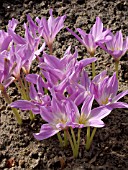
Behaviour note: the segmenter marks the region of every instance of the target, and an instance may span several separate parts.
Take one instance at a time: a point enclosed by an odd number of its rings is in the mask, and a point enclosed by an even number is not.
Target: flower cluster
[[[80,28],[76,28],[81,37],[80,37],[68,27],[67,29],[71,34],[75,36],[77,40],[85,46],[90,56],[89,58],[84,58],[78,61],[78,51],[76,46],[73,54],[71,51],[71,46],[68,47],[63,56],[60,59],[53,55],[53,43],[55,40],[56,35],[64,26],[66,15],[55,18],[53,17],[52,10],[50,10],[50,16],[47,21],[43,16],[40,20],[38,17],[33,21],[29,14],[27,18],[28,23],[24,23],[25,35],[23,38],[14,31],[19,21],[13,19],[9,22],[7,32],[3,31],[0,31],[0,37],[1,41],[0,48],[0,73],[0,90],[6,101],[11,106],[14,113],[19,124],[22,124],[22,120],[18,111],[16,108],[23,110],[29,110],[31,120],[33,120],[35,115],[39,114],[46,123],[42,125],[39,133],[35,133],[34,136],[37,140],[43,140],[57,134],[59,140],[61,145],[65,146],[70,142],[74,158],[78,156],[81,129],[86,127],[87,129],[85,145],[87,150],[90,148],[96,129],[104,126],[103,118],[109,115],[113,109],[120,108],[128,108],[128,104],[123,102],[117,101],[128,94],[128,90],[122,92],[118,94],[118,66],[120,58],[125,54],[128,49],[128,36],[123,43],[123,39],[121,31],[120,31],[113,35],[110,29],[104,28],[102,22],[98,16],[95,23],[88,34]],[[100,47],[111,55],[115,60],[116,71],[110,78],[107,74],[106,69],[97,75],[95,75],[95,62],[97,59],[95,56],[97,47]],[[21,94],[22,99],[15,101],[12,104],[10,98],[7,93],[7,88],[13,81]],[[40,70],[39,74],[30,74],[31,67],[34,60],[38,61],[38,66]],[[92,80],[88,75],[86,68],[90,64],[92,64]],[[78,135],[77,140],[74,133],[73,129],[78,129]],[[59,131],[64,131],[64,140],[63,138]],[[97,102],[97,107],[92,108],[94,102]],[[90,127],[93,127],[92,134],[90,132]],[[46,49],[49,49],[49,53],[46,53]],[[42,38],[44,41],[42,44]]]

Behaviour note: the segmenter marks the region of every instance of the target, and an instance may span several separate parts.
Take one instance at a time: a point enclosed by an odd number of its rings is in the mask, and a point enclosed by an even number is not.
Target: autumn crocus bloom
[[[28,82],[31,82],[29,94],[30,99],[29,101],[27,100],[18,100],[10,104],[12,105],[9,106],[16,108],[18,108],[22,110],[30,110],[35,114],[40,114],[40,107],[43,106],[48,105],[46,106],[50,105],[51,100],[49,95],[44,95],[44,93],[43,89],[45,85],[44,84],[42,77],[38,76],[40,75],[35,75],[31,74],[29,76],[28,74],[26,79],[30,81]],[[36,88],[33,86],[36,85]],[[37,87],[37,91],[36,89]]]
[[[51,88],[54,85],[58,85],[58,83],[65,81],[67,79],[68,79],[73,82],[74,81],[78,81],[75,79],[78,79],[80,73],[83,68],[91,63],[96,61],[97,59],[94,57],[80,60],[80,61],[77,60],[78,54],[77,47],[76,49],[74,53],[75,54],[71,54],[70,49],[71,49],[70,45],[69,47],[66,51],[63,58],[60,58],[60,59],[54,56],[44,53],[43,57],[44,61],[39,63],[42,70],[42,72],[44,76],[47,80]]]
[[[11,42],[12,40],[11,36],[9,34],[7,29],[7,32],[3,31],[5,30],[0,30],[0,52],[5,51],[3,50],[8,50]],[[18,21],[16,19],[12,18],[12,20],[9,20],[8,25],[8,29],[13,30],[14,31],[18,23]]]
[[[25,23],[24,24],[25,34],[24,38],[19,35],[15,33],[13,29],[10,29],[10,26],[8,29],[8,33],[11,37],[15,43],[15,46],[18,48],[29,48],[32,52],[33,50],[34,54],[32,59],[33,61],[36,57],[38,55],[43,51],[45,47],[45,43],[42,44],[40,48],[39,49],[40,39],[40,35],[37,35],[37,31],[38,27],[37,26],[33,21],[30,16],[31,15],[27,15],[28,25]]]
[[[111,35],[112,39],[104,44],[100,43],[99,42],[99,46],[114,58],[115,62],[115,68],[117,79],[118,77],[118,67],[120,59],[126,52],[127,50],[128,52],[128,37],[125,38],[127,39],[123,41],[123,36],[121,31],[119,31],[115,33],[117,34],[113,35],[111,32]]]
[[[15,62],[13,66],[11,64],[9,60],[5,58],[3,64],[2,62],[3,66],[2,70],[0,70],[0,91],[2,91],[3,90],[4,91],[15,79],[13,75],[12,77],[12,73],[16,65],[15,66]]]
[[[53,11],[51,8],[49,12],[50,16],[47,22],[46,18],[42,17],[40,20],[37,16],[36,21],[38,24],[38,31],[41,36],[42,34],[42,36],[44,39],[50,50],[50,54],[52,54],[52,45],[56,35],[64,26],[64,22],[66,17],[66,15],[60,17],[54,18],[52,13]]]
[[[111,108],[102,106],[95,108],[91,110],[93,101],[94,99],[94,95],[87,95],[85,100],[84,101],[82,106],[81,111],[79,111],[77,106],[72,101],[67,105],[67,109],[70,113],[72,116],[71,125],[78,128],[89,127],[89,126],[96,127],[102,127],[104,126],[104,122],[101,120],[105,117],[111,112]]]
[[[67,29],[71,34],[75,36],[77,40],[81,42],[87,49],[88,53],[92,56],[94,56],[96,48],[98,47],[98,42],[105,42],[107,41],[112,37],[108,36],[107,36],[110,31],[111,30],[107,29],[106,30],[103,28],[103,24],[98,16],[96,19],[96,21],[92,28],[91,29],[89,34],[86,33],[86,32],[79,28],[77,28],[77,30],[81,36],[81,38],[75,33],[70,29],[68,27]]]
[[[57,101],[56,99],[52,98],[51,105],[51,107],[41,107],[41,111],[40,114],[43,119],[44,120],[48,123],[42,125],[39,133],[35,133],[34,136],[37,140],[43,140],[48,138],[56,134],[60,131],[68,128],[69,127],[70,117],[71,117],[70,112],[69,113],[67,109],[66,111],[65,102],[67,101],[63,102]]]
[[[11,99],[9,95],[8,95],[6,91],[7,87],[16,79],[12,76],[13,69],[15,68],[15,65],[16,67],[15,62],[13,66],[11,65],[9,60],[5,58],[4,61],[3,68],[4,69],[0,70],[0,95],[1,93],[4,98],[6,102],[6,103],[10,104],[11,103]],[[19,113],[18,112],[15,108],[12,108],[12,110],[18,122],[18,124],[22,125],[20,124],[22,124],[22,120]]]
[[[109,77],[104,74],[106,72],[103,72],[101,73],[93,79],[91,84],[91,88],[90,90],[92,94],[94,94],[95,99],[99,104],[100,105],[108,105],[112,107],[113,108],[128,108],[128,104],[123,102],[119,102],[117,101],[123,97],[128,94],[128,90],[122,92],[118,94],[117,95],[118,89],[118,81],[116,75],[116,73],[114,73],[112,77],[109,78]]]
[[[121,31],[119,31],[115,33],[117,34],[113,35],[111,32],[111,35],[112,39],[106,42],[104,43],[106,44],[101,44],[101,43],[99,44],[101,48],[111,55],[114,59],[115,60],[120,60],[121,57],[125,54],[128,49],[128,37],[125,38],[127,39],[123,41],[123,36]]]

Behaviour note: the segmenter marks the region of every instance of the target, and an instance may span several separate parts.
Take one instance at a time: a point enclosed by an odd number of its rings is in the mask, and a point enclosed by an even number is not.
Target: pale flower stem
[[[34,120],[35,118],[35,116],[31,110],[29,111],[30,119],[30,120]]]
[[[17,109],[15,108],[11,108],[14,114],[19,125],[23,124],[22,123],[22,120],[20,115]],[[12,102],[10,98],[5,89],[1,92],[5,99],[6,103],[10,104]]]
[[[75,149],[77,144],[75,135],[73,129],[71,127],[71,132],[73,140],[73,142],[75,147]]]
[[[76,142],[76,138],[73,130],[71,127],[71,132],[73,140],[75,153],[74,157],[77,158],[79,153],[80,137],[81,129],[78,129],[78,137]]]
[[[23,82],[22,83],[24,87],[24,90],[26,95],[26,99],[29,100],[30,100],[29,93],[29,84],[25,79],[24,75],[22,73]],[[34,120],[35,116],[31,110],[29,111],[30,119],[30,120]],[[23,83],[24,81],[24,85]]]
[[[24,84],[26,91],[26,92],[28,99],[30,99],[29,96],[29,84],[26,80],[23,74],[22,75],[22,79],[23,77]]]
[[[95,73],[95,62],[92,62],[92,78],[94,78],[96,74]],[[91,57],[94,57],[94,54],[96,53],[90,53]]]
[[[28,100],[27,95],[25,89],[25,87],[23,83],[21,78],[18,79],[19,83],[20,86],[19,86],[21,90],[21,95],[22,95],[24,100]]]
[[[90,146],[90,127],[87,127],[86,142],[86,145],[85,146],[86,150],[89,150]]]
[[[94,128],[91,135],[90,140],[90,144],[91,144],[95,134],[97,129],[95,126]]]
[[[118,80],[118,70],[119,64],[119,60],[115,60],[115,66],[116,76]]]
[[[81,129],[79,127],[78,132],[77,145],[76,151],[77,149],[76,153],[76,157],[78,157],[79,149],[80,141],[80,137]]]
[[[67,136],[69,140],[73,153],[73,157],[76,158],[75,148],[71,137],[69,131],[68,133],[68,128],[67,130],[66,133],[67,131]]]
[[[63,147],[63,142],[62,138],[60,134],[60,132],[58,132],[57,135],[58,139],[60,143],[61,147]]]
[[[95,76],[95,63],[93,61],[92,66],[92,78],[96,77]]]
[[[66,147],[68,144],[67,135],[66,130],[64,130],[64,146]]]
[[[96,132],[96,128],[97,130],[96,126],[93,130],[91,135],[89,139],[87,144],[86,145],[86,150],[88,151],[89,150],[92,143],[92,141]]]
[[[21,78],[19,78],[19,83],[15,82],[16,85],[20,93],[21,93],[22,99],[26,100],[30,100],[28,92],[27,92],[25,87]],[[35,116],[30,109],[29,114],[30,116],[30,120],[34,120]],[[27,83],[27,82],[26,81],[26,83]]]
[[[22,93],[21,89],[18,83],[18,82],[15,81],[15,84],[22,97],[23,99],[24,97]]]

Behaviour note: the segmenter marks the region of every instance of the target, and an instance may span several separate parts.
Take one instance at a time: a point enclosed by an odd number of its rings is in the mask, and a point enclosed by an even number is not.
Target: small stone
[[[3,160],[0,164],[0,168],[4,169],[6,166],[6,161],[8,160],[4,159]]]
[[[22,168],[24,168],[25,162],[24,160],[19,160],[19,166]]]
[[[33,169],[38,167],[40,159],[36,159],[38,160],[33,160],[30,167]]]
[[[9,169],[10,168],[15,166],[15,161],[13,157],[9,159],[8,159],[6,163],[6,165]]]

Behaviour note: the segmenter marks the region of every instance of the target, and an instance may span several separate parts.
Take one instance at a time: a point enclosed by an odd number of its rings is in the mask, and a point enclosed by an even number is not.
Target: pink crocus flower
[[[8,23],[8,29],[6,33],[4,30],[0,30],[0,52],[3,52],[4,50],[8,50],[10,46],[10,44],[12,41],[12,39],[8,32],[8,30],[10,30],[14,31],[18,23],[19,22],[15,19],[13,17],[11,21],[10,19]]]
[[[78,52],[76,47],[75,51],[73,55],[70,51],[71,50],[71,46],[69,46],[65,53],[63,57],[61,58],[60,59],[52,55],[47,55],[49,54],[44,53],[43,57],[44,61],[42,62],[40,62],[40,67],[42,70],[43,75],[44,75],[48,82],[50,87],[53,87],[53,84],[56,85],[60,84],[60,82],[65,82],[66,78],[67,79],[73,82],[74,81],[76,81],[79,77],[79,75],[81,71],[84,67],[97,60],[95,57],[83,59],[79,61],[77,60],[78,56]]]
[[[71,119],[71,123],[70,125],[74,128],[76,128],[91,127],[89,126],[94,127],[99,127],[99,128],[104,126],[104,122],[101,120],[105,117],[109,115],[112,109],[110,107],[102,106],[92,109],[91,110],[94,99],[94,95],[88,94],[90,95],[87,95],[82,105],[81,110],[80,112],[78,108],[76,105],[73,101],[69,101],[68,106],[67,104],[67,109],[69,112],[71,116],[72,114]]]
[[[49,12],[50,16],[47,22],[46,18],[42,17],[40,20],[37,16],[36,21],[38,24],[38,31],[41,36],[42,34],[42,38],[43,37],[51,52],[50,52],[52,55],[52,45],[55,38],[58,32],[64,27],[64,23],[66,16],[66,15],[55,18],[54,18],[52,13],[53,11],[51,8]]]
[[[22,110],[30,110],[35,114],[40,114],[40,107],[42,106],[46,106],[50,105],[51,101],[51,99],[49,95],[45,95],[43,89],[45,86],[45,84],[41,76],[34,74],[30,74],[26,76],[26,79],[30,82],[31,82],[30,88],[29,91],[29,95],[30,99],[29,101],[27,100],[18,100],[13,102],[10,106],[13,107],[18,108]],[[36,89],[35,87],[36,84]]]
[[[96,20],[95,24],[94,24],[89,33],[88,35],[86,32],[79,28],[76,29],[79,33],[81,36],[81,38],[74,32],[70,29],[68,27],[67,29],[71,34],[75,36],[77,40],[81,42],[87,49],[88,53],[92,56],[94,56],[96,49],[98,46],[99,41],[101,43],[102,41],[102,43],[107,41],[111,39],[111,38],[112,37],[107,34],[111,31],[109,29],[105,29],[103,28],[103,24],[100,19],[101,18],[97,17]]]
[[[36,24],[34,23],[29,14],[27,15],[28,25],[25,23],[24,22],[25,35],[26,36],[22,37],[14,32],[14,30],[9,27],[8,32],[8,33],[11,37],[13,40],[15,44],[15,46],[18,46],[18,48],[25,48],[25,45],[27,49],[28,47],[35,52],[34,53],[32,60],[33,60],[37,57],[36,56],[40,55],[40,54],[45,48],[45,42],[42,44],[40,48],[39,47],[41,41],[40,39],[40,35],[37,35],[37,32],[38,28]]]
[[[104,43],[106,44],[99,43],[100,47],[108,53],[115,59],[113,60],[117,60],[119,61],[121,57],[125,54],[128,49],[128,35],[124,41],[123,40],[123,36],[121,30],[115,33],[117,34],[113,35],[111,32],[111,35],[112,39],[107,42]]]
[[[3,66],[1,70],[0,71],[0,91],[4,91],[15,79],[13,75],[12,77],[12,73],[16,65],[16,64],[15,62],[12,66],[10,62],[7,58],[5,58],[2,64],[3,64]]]
[[[50,107],[41,107],[40,110],[41,110],[40,114],[43,119],[44,120],[48,123],[42,125],[39,133],[35,133],[34,136],[37,140],[43,140],[48,138],[56,134],[60,131],[68,128],[69,126],[71,116],[69,111],[68,113],[68,110],[66,110],[66,104],[65,102],[67,101],[63,102],[57,101],[56,99],[52,98],[51,105]]]
[[[117,101],[123,97],[128,94],[128,90],[126,90],[118,94],[117,95],[118,89],[118,80],[116,76],[116,73],[114,73],[112,77],[109,78],[106,74],[106,73],[107,72],[103,71],[92,80],[90,88],[91,93],[94,94],[95,99],[99,104],[100,105],[108,105],[113,108],[128,108],[128,104],[123,102],[121,102]]]

